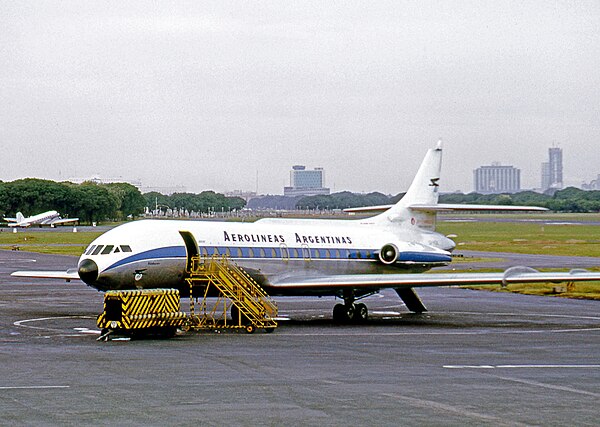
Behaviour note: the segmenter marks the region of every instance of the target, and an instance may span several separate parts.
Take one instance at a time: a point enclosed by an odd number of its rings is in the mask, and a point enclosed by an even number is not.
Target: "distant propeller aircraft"
[[[8,222],[8,227],[30,227],[31,225],[46,226],[53,227],[57,225],[74,224],[78,222],[79,218],[69,218],[63,219],[57,211],[53,210],[28,217],[25,217],[21,212],[17,212],[16,218],[4,218],[4,220]]]

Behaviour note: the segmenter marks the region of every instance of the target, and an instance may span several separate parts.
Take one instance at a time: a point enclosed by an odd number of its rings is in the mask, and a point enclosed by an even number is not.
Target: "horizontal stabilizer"
[[[409,209],[416,211],[426,211],[430,212],[445,211],[538,211],[536,212],[548,211],[548,209],[543,207],[531,206],[505,205],[492,205],[470,204],[434,204],[430,205],[422,204],[417,204],[408,206]],[[384,212],[395,205],[378,205],[380,206],[361,207],[344,209],[344,212],[352,213]]]
[[[10,274],[15,277],[36,278],[61,279],[68,281],[73,280],[80,280],[79,273],[78,275],[77,269],[69,269],[66,271],[16,271]]]
[[[428,211],[548,211],[548,209],[543,207],[531,206],[505,205],[458,204],[437,204],[435,205],[413,205],[408,208],[413,210]]]

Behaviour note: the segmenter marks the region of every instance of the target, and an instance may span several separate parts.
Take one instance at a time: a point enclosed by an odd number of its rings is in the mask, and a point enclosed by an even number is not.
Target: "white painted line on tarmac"
[[[552,390],[557,390],[562,392],[566,392],[588,396],[591,396],[596,398],[600,397],[600,393],[596,393],[565,386],[548,384],[535,381],[508,377],[499,376],[493,375],[493,377],[503,380],[542,388]]]
[[[494,425],[519,426],[525,425],[512,420],[508,420],[504,417],[497,417],[493,415],[480,413],[452,404],[453,405],[446,404],[436,401],[422,399],[411,396],[406,396],[395,393],[381,393],[382,396],[407,403],[413,406],[445,413],[453,414],[471,419],[480,422],[493,423]]]
[[[27,319],[16,321],[12,324],[15,326],[24,327],[33,329],[52,330],[56,330],[58,329],[43,327],[27,325],[29,323],[54,320],[63,319],[92,319],[95,317],[87,316],[58,316],[56,317],[49,317],[43,318]]]
[[[59,389],[70,388],[70,386],[66,385],[53,385],[55,386],[49,385],[51,386],[0,386],[0,390],[25,390],[46,389]]]
[[[436,314],[452,314],[469,315],[502,316],[517,317],[521,318],[534,317],[562,318],[573,319],[600,320],[600,317],[596,316],[567,315],[559,314],[532,313],[518,313],[496,312],[478,312],[458,311],[453,312],[440,312]]]
[[[93,334],[100,335],[101,333],[101,331],[100,330],[92,329],[81,327],[77,328],[74,328],[74,330],[80,333],[85,334]]]
[[[444,365],[443,368],[450,369],[525,369],[529,368],[536,369],[600,369],[600,364],[590,364],[574,365],[552,364],[525,364],[521,365]]]
[[[526,364],[522,365],[445,365],[442,367],[449,369],[470,369],[493,370],[488,372],[490,373],[497,369],[600,369],[600,364],[583,364],[579,365],[571,364]],[[492,374],[491,377],[507,381],[551,390],[555,390],[582,395],[595,397],[596,398],[600,397],[600,393],[596,393],[566,386],[543,383],[536,381],[518,378],[501,376]]]

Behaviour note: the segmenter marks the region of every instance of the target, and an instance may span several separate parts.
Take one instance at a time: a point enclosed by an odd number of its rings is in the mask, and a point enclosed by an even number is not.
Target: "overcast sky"
[[[323,1],[191,2],[84,2],[78,2],[0,1],[0,141],[2,153],[0,180],[34,177],[62,180],[77,177],[140,179],[145,186],[184,185],[190,191],[256,190],[262,193],[281,194],[293,164],[325,168],[327,185],[332,189],[395,194],[406,189],[425,152],[441,138],[444,142],[443,191],[473,191],[473,168],[496,161],[522,168],[522,188],[540,187],[540,165],[553,143],[563,148],[565,183],[578,185],[600,175],[600,2],[596,1],[389,1],[327,2]]]

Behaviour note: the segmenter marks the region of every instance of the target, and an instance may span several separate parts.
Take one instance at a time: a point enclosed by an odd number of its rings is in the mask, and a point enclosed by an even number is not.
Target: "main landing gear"
[[[354,304],[356,299],[354,293],[350,291],[343,294],[344,304],[336,304],[333,309],[333,320],[340,323],[349,323],[353,322],[358,323],[366,322],[368,318],[368,307],[363,303]]]
[[[360,323],[365,322],[368,318],[368,309],[366,305],[362,303],[356,304],[352,303],[350,304],[336,304],[333,309],[333,317],[334,321],[341,323],[346,323],[355,322]]]

